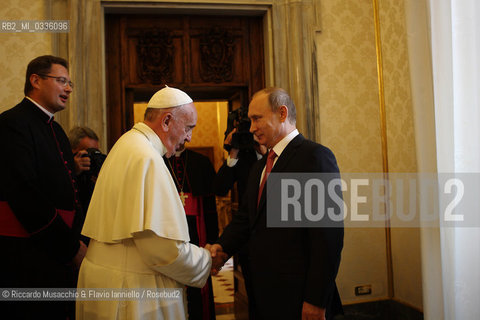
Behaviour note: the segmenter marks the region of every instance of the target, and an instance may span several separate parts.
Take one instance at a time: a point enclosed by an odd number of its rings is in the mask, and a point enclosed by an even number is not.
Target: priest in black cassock
[[[190,242],[196,245],[203,247],[208,243],[213,243],[218,237],[218,225],[215,196],[213,190],[213,183],[215,176],[215,171],[209,159],[205,156],[199,153],[187,149],[183,146],[173,157],[164,159],[176,185],[186,212],[189,230]],[[189,320],[215,320],[215,311],[211,278],[209,278],[206,285],[201,289],[191,287],[187,287],[187,295]]]
[[[54,114],[64,109],[69,96],[73,89],[73,84],[70,80],[67,62],[62,58],[51,56],[40,56],[31,61],[27,68],[24,93],[25,97],[19,104],[0,115],[0,149],[2,153],[0,160],[0,250],[2,257],[0,265],[0,288],[76,288],[76,272],[86,252],[86,246],[79,238],[79,232],[83,218],[76,190],[74,159],[67,136],[59,124],[54,121]],[[74,302],[56,301],[20,301],[0,302],[1,318],[6,319],[73,319]]]

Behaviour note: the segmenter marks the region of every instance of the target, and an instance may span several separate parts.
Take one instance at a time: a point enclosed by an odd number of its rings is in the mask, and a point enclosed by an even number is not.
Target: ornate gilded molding
[[[204,82],[216,82],[214,83],[228,82],[233,80],[233,68],[234,44],[233,35],[228,30],[222,29],[217,25],[202,35],[200,35],[200,51],[201,55],[200,72],[200,76]]]
[[[148,30],[143,30],[137,34],[138,40],[137,48],[138,62],[138,75],[141,80],[153,83],[169,83],[173,81],[174,49],[172,38],[169,32],[165,30],[150,29]]]

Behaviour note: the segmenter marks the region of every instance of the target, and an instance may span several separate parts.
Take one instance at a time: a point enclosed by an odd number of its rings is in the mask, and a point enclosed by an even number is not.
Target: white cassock
[[[80,268],[78,288],[151,288],[155,289],[178,288],[182,294],[180,298],[103,301],[96,300],[88,301],[77,300],[76,309],[76,319],[187,319],[185,285],[203,288],[210,273],[211,259],[209,251],[189,243],[188,227],[183,206],[174,183],[162,157],[166,152],[166,148],[152,129],[143,123],[138,123],[119,139],[110,152],[100,172],[88,211],[82,233],[91,238],[87,253]]]

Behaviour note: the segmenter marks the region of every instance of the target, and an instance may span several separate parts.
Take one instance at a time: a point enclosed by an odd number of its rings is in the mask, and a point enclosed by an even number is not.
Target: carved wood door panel
[[[183,89],[195,100],[229,99],[238,94],[250,98],[254,92],[264,87],[263,22],[261,17],[177,15],[115,15],[105,16],[107,109],[108,143],[110,149],[119,137],[133,125],[133,101],[148,101],[152,94],[166,84]]]

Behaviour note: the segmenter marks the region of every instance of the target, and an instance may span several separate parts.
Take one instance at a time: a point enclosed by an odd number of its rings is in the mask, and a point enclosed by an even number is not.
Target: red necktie
[[[273,167],[275,157],[277,156],[273,150],[274,149],[271,149],[267,157],[265,172],[259,188],[258,196],[257,201],[257,207],[258,207],[263,190],[267,179]]]

